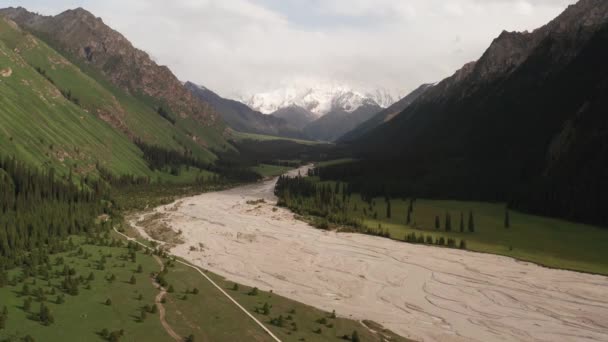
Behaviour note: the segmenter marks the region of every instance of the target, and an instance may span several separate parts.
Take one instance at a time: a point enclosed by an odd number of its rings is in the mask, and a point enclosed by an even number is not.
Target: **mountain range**
[[[334,141],[383,110],[385,106],[392,104],[393,99],[389,93],[381,90],[375,91],[373,95],[364,95],[345,86],[334,87],[321,85],[315,88],[288,88],[272,92],[254,95],[242,102],[222,97],[203,86],[198,86],[188,81],[185,85],[196,97],[212,106],[232,129],[242,132],[321,141]]]
[[[196,97],[202,101],[210,104],[221,116],[224,121],[233,129],[242,132],[292,138],[304,138],[304,135],[298,127],[291,124],[288,120],[272,115],[266,115],[252,109],[246,105],[238,101],[224,98],[215,93],[211,90],[203,86],[197,85],[191,82],[186,82],[185,87]]]
[[[287,87],[268,92],[260,93],[248,96],[243,96],[239,100],[254,109],[266,114],[271,114],[280,109],[295,106],[303,108],[320,117],[332,111],[339,109],[348,112],[352,112],[364,105],[375,104],[381,107],[385,108],[393,104],[395,101],[391,94],[386,90],[378,89],[372,92],[364,93],[353,90],[350,86],[319,83],[314,87]]]

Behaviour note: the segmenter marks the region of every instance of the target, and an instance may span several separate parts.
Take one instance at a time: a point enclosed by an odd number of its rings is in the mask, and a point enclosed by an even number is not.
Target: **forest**
[[[32,168],[14,158],[0,158],[0,206],[2,214],[0,220],[0,270],[5,271],[16,266],[33,267],[48,260],[48,255],[65,250],[65,239],[70,235],[94,233],[106,228],[113,209],[107,199],[108,187],[103,182],[81,176],[79,184],[71,174],[64,179],[57,177],[53,169],[43,171]],[[0,284],[4,277],[0,277]]]

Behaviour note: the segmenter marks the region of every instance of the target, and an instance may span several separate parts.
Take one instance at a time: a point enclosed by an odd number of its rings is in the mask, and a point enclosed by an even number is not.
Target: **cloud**
[[[138,47],[147,51],[160,63],[170,66],[180,79],[200,83],[226,96],[258,92],[296,83],[334,82],[349,84],[361,90],[383,87],[400,96],[422,83],[440,80],[467,62],[478,58],[493,39],[503,30],[531,30],[549,21],[574,0],[274,0],[115,0],[96,1],[91,0],[0,0],[0,6],[22,6],[48,14],[55,14],[69,8],[83,6],[122,33]]]

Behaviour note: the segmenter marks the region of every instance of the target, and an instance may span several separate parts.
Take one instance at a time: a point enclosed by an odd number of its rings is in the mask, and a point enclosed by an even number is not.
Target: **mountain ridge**
[[[276,136],[292,138],[303,138],[303,135],[298,128],[291,126],[288,121],[271,115],[267,115],[253,110],[246,105],[238,101],[224,98],[207,88],[188,81],[184,86],[197,97],[214,107],[221,117],[231,128],[241,132]]]
[[[77,59],[80,63],[93,68],[113,84],[133,96],[141,98],[155,106],[164,106],[178,121],[178,127],[184,123],[188,128],[184,128],[190,140],[196,143],[200,148],[207,149],[213,145],[225,145],[223,135],[225,128],[219,116],[210,105],[195,98],[172,73],[168,67],[156,64],[147,53],[134,47],[123,35],[106,25],[102,19],[81,8],[65,11],[55,16],[44,16],[30,12],[23,7],[0,9],[0,14],[14,21],[21,26]],[[197,124],[185,124],[191,121]]]
[[[608,139],[605,116],[600,115],[607,103],[600,94],[607,89],[608,71],[602,60],[608,56],[608,1],[582,0],[568,8],[551,22],[530,33],[502,33],[477,62],[470,63],[428,91],[389,123],[367,133],[353,143],[360,157],[374,163],[365,167],[368,171],[396,169],[395,174],[378,176],[388,183],[400,178],[403,183],[395,185],[396,191],[415,192],[424,196],[473,200],[508,201],[512,207],[526,211],[591,223],[608,224],[607,208],[597,204],[605,191],[607,163],[605,143]]]
[[[389,106],[394,103],[393,97],[386,91],[378,89],[373,92],[364,93],[355,90],[350,87],[342,85],[334,85],[321,83],[313,87],[287,87],[268,92],[255,94],[250,96],[242,96],[239,100],[253,109],[266,114],[271,114],[281,109],[289,107],[294,105],[305,109],[319,117],[336,110],[343,110],[347,112],[352,112],[364,105],[370,105],[375,104],[384,108]]]

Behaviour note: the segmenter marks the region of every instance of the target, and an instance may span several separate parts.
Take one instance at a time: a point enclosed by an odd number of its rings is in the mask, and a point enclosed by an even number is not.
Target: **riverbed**
[[[172,253],[236,282],[266,290],[328,311],[335,310],[338,315],[359,320],[367,319],[375,321],[403,336],[420,341],[608,341],[608,277],[551,269],[505,257],[444,248],[408,244],[383,238],[357,234],[330,232],[316,229],[294,218],[293,212],[277,207],[273,190],[276,178],[251,185],[186,198],[154,210],[163,214],[163,221],[180,235],[184,243],[171,248]]]

